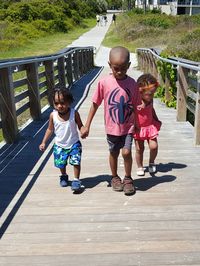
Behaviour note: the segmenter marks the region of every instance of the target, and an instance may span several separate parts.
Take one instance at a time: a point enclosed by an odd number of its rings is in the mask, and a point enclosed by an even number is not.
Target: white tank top
[[[72,108],[70,108],[70,113],[69,120],[67,121],[60,121],[58,117],[58,113],[55,109],[53,112],[53,118],[55,137],[55,144],[63,148],[71,148],[73,144],[75,144],[79,139],[79,137],[77,129],[77,125],[75,121],[75,110]]]

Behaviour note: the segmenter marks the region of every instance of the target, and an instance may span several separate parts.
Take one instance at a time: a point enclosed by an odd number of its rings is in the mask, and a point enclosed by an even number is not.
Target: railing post
[[[75,52],[73,54],[73,72],[75,81],[79,80],[78,79],[78,63],[77,50],[75,50]]]
[[[170,80],[168,74],[168,73],[166,70],[165,77],[165,99],[166,101],[170,101],[171,97],[170,90],[169,92],[170,85],[171,87]]]
[[[177,83],[177,121],[186,121],[187,109],[187,91],[188,89],[187,76],[186,76],[188,71],[182,67],[178,66],[177,69],[177,78],[178,76]]]
[[[84,49],[83,54],[83,59],[85,63],[84,64],[84,74],[86,74],[88,70],[87,59],[87,53]]]
[[[58,74],[59,84],[64,87],[66,87],[65,71],[65,62],[64,57],[60,57],[59,59],[58,57]]]
[[[53,103],[52,96],[55,84],[54,71],[54,62],[52,60],[44,62],[45,68],[45,72],[47,84],[48,94],[48,100],[50,105],[53,106]]]
[[[38,67],[38,63],[33,63],[26,65],[26,69],[28,85],[29,94],[30,108],[30,113],[32,118],[35,119],[40,119],[41,117],[41,110],[40,97],[39,86]]]
[[[196,102],[195,115],[194,132],[194,137],[195,145],[200,145],[200,71],[198,71],[197,74],[197,85]]]
[[[90,62],[91,70],[94,66],[94,52],[93,47],[90,51]]]
[[[1,112],[2,128],[4,138],[7,143],[11,143],[15,141],[17,139],[18,135],[18,131],[17,120],[15,104],[13,83],[12,72],[11,67],[7,67],[9,68],[0,69],[0,108]]]
[[[80,78],[83,74],[83,63],[84,65],[83,57],[83,53],[81,49],[79,52],[79,68]]]
[[[68,85],[70,86],[73,82],[72,67],[72,58],[71,54],[68,54],[66,59],[66,63],[67,77]]]
[[[145,67],[145,62],[146,64],[145,57],[145,53],[142,53],[141,58],[142,56],[142,61],[141,70],[144,71]]]

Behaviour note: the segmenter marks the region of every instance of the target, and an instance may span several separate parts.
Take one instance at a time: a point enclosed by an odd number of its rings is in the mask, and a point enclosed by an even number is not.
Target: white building
[[[188,14],[189,15],[199,14],[200,12],[200,0],[155,0],[136,0],[136,7],[143,8],[149,8],[151,9],[156,8],[160,8],[163,13],[174,15]]]

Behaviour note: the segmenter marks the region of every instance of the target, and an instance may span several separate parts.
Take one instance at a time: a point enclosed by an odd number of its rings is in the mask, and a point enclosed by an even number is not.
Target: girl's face
[[[147,89],[149,90],[141,89],[141,94],[142,100],[144,100],[146,102],[151,102],[154,96],[155,90],[154,88],[153,90],[151,89],[152,90]]]
[[[65,100],[64,99],[63,95],[58,93],[55,94],[54,103],[54,107],[59,113],[59,114],[63,115],[61,114],[65,115],[68,110],[70,106],[69,102],[68,102]]]

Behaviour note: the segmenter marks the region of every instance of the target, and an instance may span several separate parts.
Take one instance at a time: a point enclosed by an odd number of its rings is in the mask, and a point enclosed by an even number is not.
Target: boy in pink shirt
[[[134,130],[134,108],[137,104],[139,95],[138,89],[135,80],[127,75],[126,73],[130,65],[130,53],[126,48],[119,46],[111,49],[109,57],[109,65],[113,73],[100,80],[92,99],[93,103],[92,103],[84,129],[82,134],[82,138],[87,137],[89,134],[90,126],[93,118],[98,108],[104,99],[104,112],[105,128],[110,152],[109,159],[112,176],[111,183],[113,190],[118,191],[123,191],[127,195],[131,195],[135,193],[135,189],[133,185],[133,181],[131,177],[132,161],[132,155],[131,151],[132,145],[132,137]],[[122,149],[122,156],[124,160],[125,176],[123,180],[118,176],[117,171],[118,155]]]

